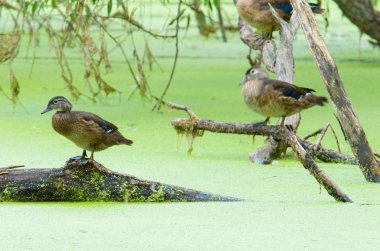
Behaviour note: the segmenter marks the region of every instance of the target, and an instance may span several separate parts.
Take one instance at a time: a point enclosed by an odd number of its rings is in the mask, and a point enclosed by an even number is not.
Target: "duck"
[[[50,99],[45,109],[40,114],[44,114],[50,111],[54,110],[56,111],[52,117],[52,126],[55,131],[71,141],[83,150],[83,152],[80,158],[85,160],[87,156],[87,151],[91,151],[90,159],[94,160],[94,152],[101,151],[115,145],[132,145],[133,141],[124,137],[119,131],[117,126],[92,113],[83,111],[72,111],[72,105],[66,97],[62,96],[56,96]]]
[[[282,81],[269,79],[268,72],[260,66],[256,65],[251,67],[247,70],[243,79],[241,82],[242,88],[241,92],[246,105],[255,112],[260,114],[266,117],[265,121],[261,123],[267,124],[271,116],[272,117],[282,117],[280,126],[284,127],[285,117],[295,114],[316,105],[323,106],[327,101],[326,97],[314,95],[315,90],[309,88],[301,87]]]
[[[263,36],[268,36],[271,40],[273,31],[275,31],[279,29],[278,23],[272,14],[269,4],[273,7],[280,17],[286,21],[290,20],[293,8],[289,0],[236,0],[236,6],[239,16],[251,26],[255,28],[258,33]],[[325,11],[318,4],[314,3],[308,3],[312,11],[317,14],[321,14]]]

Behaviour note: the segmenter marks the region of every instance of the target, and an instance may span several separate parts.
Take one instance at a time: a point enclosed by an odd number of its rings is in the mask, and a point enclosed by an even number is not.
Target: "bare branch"
[[[336,116],[341,126],[346,139],[350,145],[352,151],[358,162],[363,174],[368,182],[380,182],[380,170],[379,165],[368,142],[367,138],[358,118],[348,97],[342,81],[339,74],[338,69],[332,57],[327,49],[326,45],[320,34],[316,21],[306,0],[290,0],[294,10],[298,13],[299,18],[311,51],[320,72],[322,78],[329,93],[331,99],[334,104],[334,108]]]
[[[174,74],[177,64],[178,57],[179,53],[179,25],[181,13],[181,10],[182,0],[179,0],[179,2],[177,10],[176,24],[175,39],[175,55],[173,64],[169,79],[167,84],[164,90],[159,99],[156,103],[152,109],[153,110],[157,110],[158,112],[161,108],[162,104],[162,102],[172,82]]]
[[[196,119],[178,119],[171,122],[177,133],[186,134],[191,139],[189,151],[192,151],[192,144],[194,139],[194,135],[199,136],[197,132],[201,132],[208,131],[219,133],[237,134],[270,136],[275,139],[273,140],[287,142],[291,146],[297,157],[306,169],[313,175],[320,185],[322,185],[330,195],[334,197],[336,201],[348,202],[352,202],[350,198],[322,171],[314,161],[311,155],[307,152],[308,148],[305,149],[301,142],[303,141],[292,132],[278,126],[268,126],[261,123],[253,124],[247,124],[223,122],[219,122],[195,118]],[[187,112],[190,110],[187,106],[175,105],[179,109]]]
[[[187,112],[191,120],[192,119],[196,119],[198,118],[196,114],[188,107],[183,105],[181,105],[174,103],[171,102],[166,105],[170,108],[168,109],[171,109],[182,110]]]

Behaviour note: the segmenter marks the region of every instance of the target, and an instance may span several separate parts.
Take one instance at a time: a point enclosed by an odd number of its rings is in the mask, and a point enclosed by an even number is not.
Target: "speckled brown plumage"
[[[243,83],[242,93],[245,103],[254,111],[267,117],[284,117],[289,116],[316,105],[322,106],[328,100],[324,97],[313,95],[314,90],[307,88],[299,87],[283,81],[268,79],[268,75],[263,68],[256,66],[249,69],[246,73]]]
[[[258,33],[262,34],[267,33],[271,34],[271,33],[279,28],[277,22],[273,16],[269,6],[269,2],[283,20],[289,21],[291,16],[292,8],[290,4],[289,0],[237,0],[236,6],[240,17],[246,21],[250,25],[256,29]],[[322,9],[316,4],[309,3],[314,13],[323,13],[323,9]]]
[[[55,131],[67,138],[84,150],[82,157],[85,157],[85,150],[91,151],[91,158],[93,159],[93,152],[103,150],[114,145],[119,145],[123,144],[127,145],[131,145],[133,142],[121,135],[117,127],[113,124],[92,113],[80,111],[71,111],[71,103],[65,98],[61,96],[58,96],[51,99],[48,104],[46,109],[41,113],[44,113],[54,109],[58,111],[52,116],[52,125]]]

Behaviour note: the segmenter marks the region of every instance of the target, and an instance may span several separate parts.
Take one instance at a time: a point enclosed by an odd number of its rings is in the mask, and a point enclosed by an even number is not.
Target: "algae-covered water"
[[[136,143],[131,147],[118,146],[95,154],[95,159],[112,170],[132,174],[138,177],[244,199],[242,202],[226,203],[59,203],[0,203],[0,250],[378,250],[380,242],[380,185],[366,182],[357,166],[319,163],[320,165],[351,198],[355,203],[345,204],[335,202],[294,158],[291,152],[283,159],[266,166],[252,164],[248,159],[248,154],[262,143],[262,138],[256,137],[254,145],[250,136],[207,134],[195,141],[193,154],[188,157],[186,137],[178,137],[169,124],[172,119],[188,116],[184,112],[164,110],[160,113],[151,112],[152,102],[148,100],[143,101],[136,95],[128,101],[133,84],[121,57],[115,52],[112,57],[113,71],[106,79],[122,92],[122,96],[112,95],[94,103],[84,98],[74,103],[74,109],[94,112],[119,126],[121,132]],[[31,62],[25,59],[25,52],[22,48],[13,68],[21,84],[20,104],[14,106],[7,100],[1,97],[0,166],[23,164],[28,168],[61,167],[69,157],[81,154],[81,149],[53,131],[50,124],[51,114],[40,115],[48,100],[55,95],[71,96],[60,78],[59,68],[46,41],[42,40],[31,76]],[[181,38],[178,67],[166,100],[190,106],[200,117],[222,121],[248,122],[259,121],[264,119],[246,108],[241,98],[238,84],[248,66],[245,57],[247,50],[236,34],[229,34],[230,42],[224,45],[217,36],[207,40],[189,32]],[[358,30],[342,17],[334,6],[330,27],[324,34],[356,111],[365,129],[372,147],[380,150],[378,85],[380,74],[379,50],[371,48],[363,37],[360,46]],[[300,32],[296,41],[296,83],[315,89],[322,95],[327,94]],[[155,67],[153,72],[147,75],[152,92],[158,95],[166,84],[172,62],[173,42],[152,40],[151,44],[163,71]],[[318,107],[303,112],[299,135],[304,136],[331,122],[335,130],[339,131],[330,102],[325,108]],[[82,77],[81,60],[73,51],[70,58],[76,85],[82,90],[86,90]],[[5,89],[7,85],[7,67],[3,64],[0,68],[0,86]],[[332,134],[328,133],[323,145],[336,149]],[[343,152],[351,153],[340,132],[338,134]]]

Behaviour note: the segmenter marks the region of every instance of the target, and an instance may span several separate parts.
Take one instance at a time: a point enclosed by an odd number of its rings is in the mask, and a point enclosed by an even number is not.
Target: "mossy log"
[[[111,171],[95,161],[88,160],[70,160],[66,162],[65,166],[61,168],[37,169],[12,169],[6,168],[0,169],[0,201],[26,201],[30,202],[39,201],[105,201],[128,202],[186,202],[209,201],[240,201],[238,199],[231,197],[215,195],[181,187],[164,184],[157,182],[142,180],[130,175],[122,174]]]

